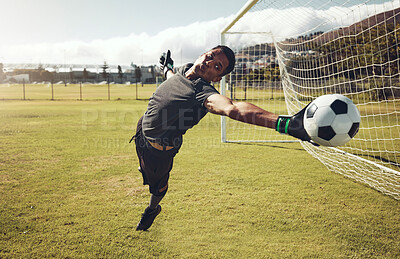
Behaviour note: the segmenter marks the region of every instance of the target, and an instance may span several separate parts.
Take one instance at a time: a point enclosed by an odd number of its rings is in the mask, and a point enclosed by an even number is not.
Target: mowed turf
[[[368,187],[327,170],[322,164],[304,151],[299,143],[241,144],[220,144],[220,117],[208,114],[203,121],[184,136],[184,144],[176,158],[167,195],[162,202],[162,211],[148,232],[136,232],[135,228],[141,214],[148,203],[148,192],[137,170],[138,164],[133,144],[128,143],[134,132],[137,120],[145,110],[148,101],[0,101],[0,258],[151,258],[155,257],[176,258],[294,258],[310,257],[329,258],[343,257],[366,258],[400,258],[400,203]]]

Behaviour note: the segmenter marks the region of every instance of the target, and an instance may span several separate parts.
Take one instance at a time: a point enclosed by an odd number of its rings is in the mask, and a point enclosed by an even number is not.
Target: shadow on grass
[[[229,142],[229,144],[237,145],[254,146],[259,146],[273,148],[277,148],[291,150],[306,151],[302,148],[297,148],[292,144],[296,142],[290,143],[279,143],[279,145],[276,144],[278,143],[271,143],[253,142]]]
[[[376,155],[367,154],[357,153],[352,153],[357,156],[366,158],[367,159],[372,161],[388,163],[389,164],[398,170],[400,170],[400,165],[398,165],[397,161],[391,160],[382,156]]]

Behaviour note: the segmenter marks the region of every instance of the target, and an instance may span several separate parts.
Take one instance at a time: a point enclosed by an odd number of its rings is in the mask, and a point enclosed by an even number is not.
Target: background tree
[[[108,77],[108,73],[107,70],[109,67],[106,62],[105,60],[104,63],[102,67],[101,67],[103,71],[102,72],[102,76],[105,82],[106,80],[107,82]]]
[[[121,85],[122,83],[123,74],[122,69],[120,65],[118,65],[118,76],[120,80]]]
[[[135,71],[136,83],[137,86],[138,81],[140,81],[142,76],[141,69],[138,67],[136,67]]]
[[[42,64],[40,63],[39,63],[38,67],[34,72],[33,70],[32,77],[34,81],[44,81],[41,76],[41,73],[46,70],[44,69]]]
[[[70,83],[73,83],[74,77],[74,73],[72,67],[70,67],[69,77]]]
[[[88,76],[88,72],[86,68],[86,66],[83,71],[83,81],[86,82],[86,79],[87,81],[89,74]]]

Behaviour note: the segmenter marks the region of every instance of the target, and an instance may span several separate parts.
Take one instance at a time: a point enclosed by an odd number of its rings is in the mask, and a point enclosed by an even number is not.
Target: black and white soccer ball
[[[304,116],[304,127],[306,131],[311,138],[311,140],[320,145],[325,146],[338,146],[343,145],[346,143],[356,135],[359,129],[360,121],[361,120],[359,111],[354,103],[348,98],[339,94],[332,94],[328,95],[324,95],[317,98],[307,107]]]

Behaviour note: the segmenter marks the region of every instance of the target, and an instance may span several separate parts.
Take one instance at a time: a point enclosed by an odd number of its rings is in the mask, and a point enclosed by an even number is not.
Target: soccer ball
[[[311,139],[311,140],[320,145],[325,146],[338,146],[343,145],[356,135],[359,129],[360,121],[360,114],[354,103],[348,98],[339,94],[331,94],[329,95],[324,95],[317,98],[306,108],[304,116],[304,127]]]

